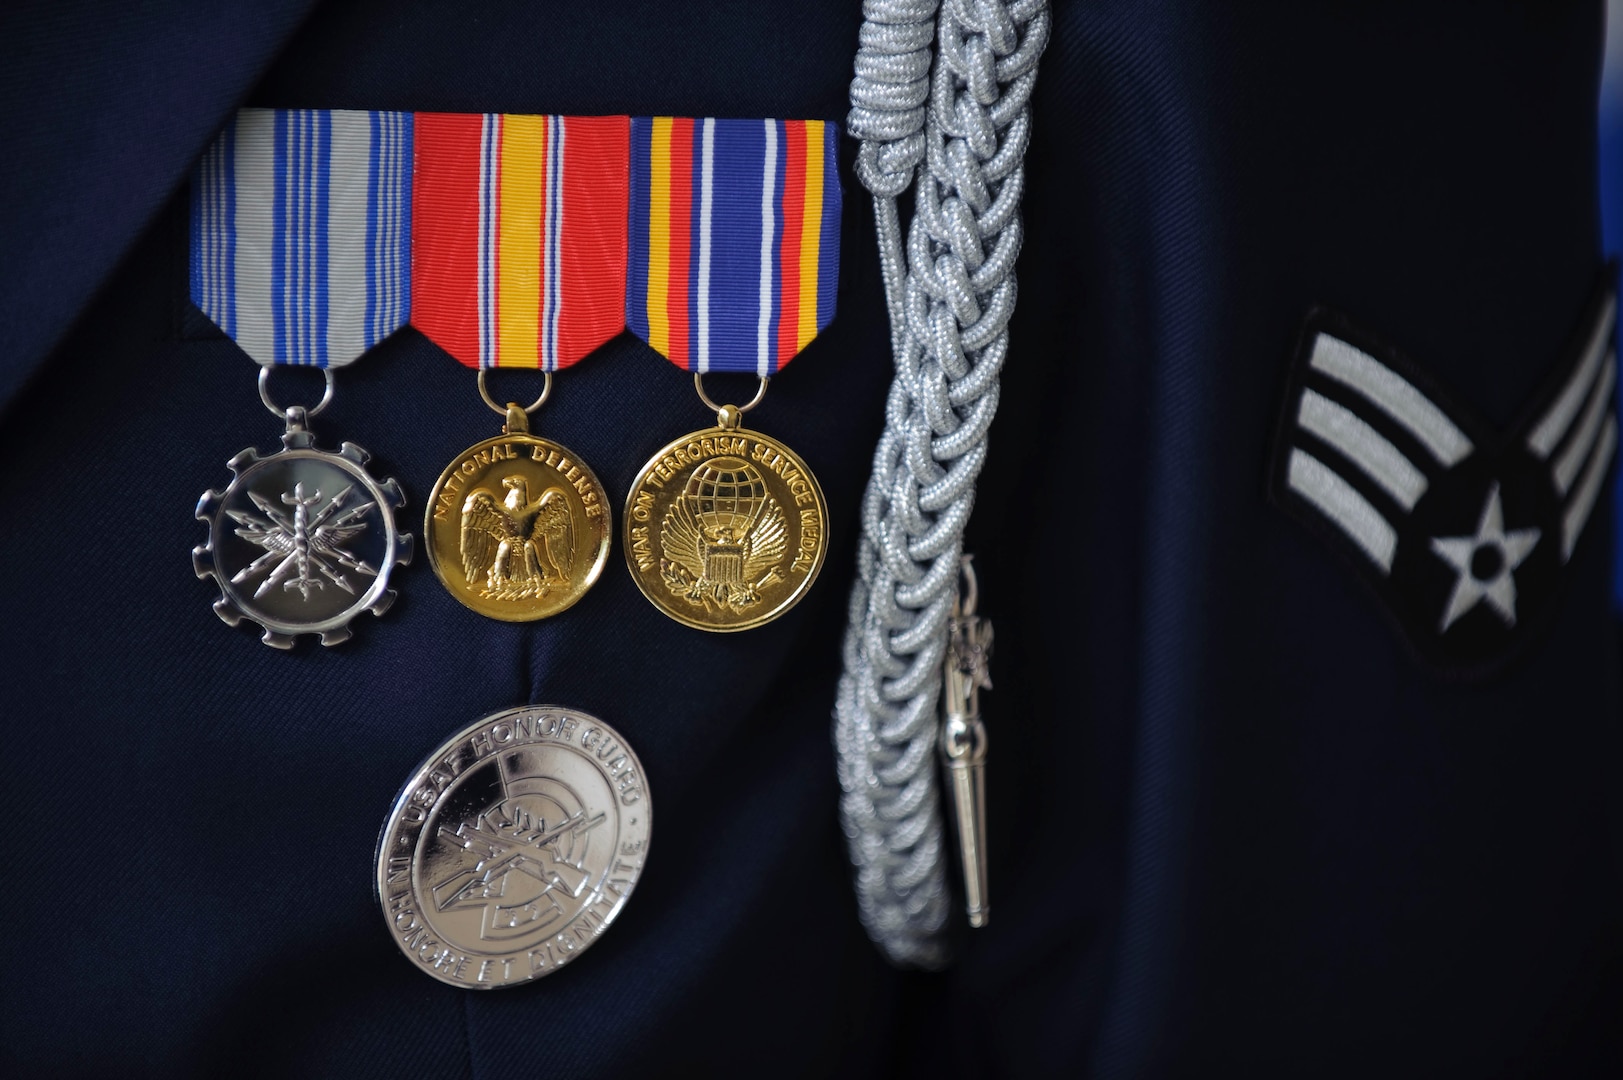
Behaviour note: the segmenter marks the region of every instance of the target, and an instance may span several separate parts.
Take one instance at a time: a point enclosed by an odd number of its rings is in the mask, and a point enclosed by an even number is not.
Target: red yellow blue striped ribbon
[[[795,357],[833,318],[838,271],[840,198],[834,125],[814,120],[743,120],[640,117],[631,120],[630,244],[626,318],[628,328],[677,365],[692,371],[746,371],[770,376]]]

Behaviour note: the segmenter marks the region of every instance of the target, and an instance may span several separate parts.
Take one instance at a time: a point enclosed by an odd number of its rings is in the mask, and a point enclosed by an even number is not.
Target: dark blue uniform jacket
[[[0,1065],[13,1076],[585,1077],[757,1071],[773,1075],[1424,1076],[1623,1075],[1623,761],[1617,629],[1607,608],[1611,502],[1603,496],[1547,635],[1487,682],[1444,681],[1415,659],[1348,565],[1267,499],[1268,451],[1301,318],[1322,302],[1377,328],[1492,425],[1507,426],[1562,358],[1600,273],[1593,117],[1603,24],[1601,3],[1060,1],[1037,88],[1012,353],[970,535],[999,648],[985,705],[992,730],[993,919],[946,974],[899,973],[883,964],[857,924],[838,813],[830,720],[864,487],[892,372],[870,205],[841,154],[846,200],[838,315],[750,418],[807,458],[830,497],[832,555],[810,599],[764,630],[718,637],[677,626],[640,597],[619,560],[574,610],[532,625],[496,624],[459,606],[420,562],[399,575],[400,603],[341,648],[277,652],[217,620],[188,554],[204,537],[192,507],[245,445],[274,449],[281,428],[256,399],[253,364],[187,303],[185,181],[200,152],[236,106],[844,118],[859,3],[307,2],[99,4],[26,0],[0,14],[0,844]],[[373,844],[397,786],[442,738],[487,712],[529,702],[569,703],[613,723],[638,749],[659,809],[647,871],[620,921],[580,963],[531,987],[475,995],[424,978],[392,945],[372,893]],[[324,445],[356,440],[408,489],[413,528],[439,468],[497,427],[460,365],[408,328],[338,375],[336,403],[313,424]],[[542,425],[619,493],[654,447],[709,420],[682,373],[624,334],[562,378]],[[524,375],[502,376],[498,395],[530,394]]]

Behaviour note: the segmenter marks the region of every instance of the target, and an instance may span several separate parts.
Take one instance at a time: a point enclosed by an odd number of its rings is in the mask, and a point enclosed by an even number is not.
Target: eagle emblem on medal
[[[715,458],[694,471],[682,494],[665,514],[660,535],[662,577],[672,592],[686,601],[707,609],[739,614],[760,603],[763,589],[782,576],[781,564],[787,549],[787,525],[781,505],[767,492],[764,478],[748,462],[737,458]]]
[[[572,515],[563,489],[551,486],[532,502],[525,477],[516,475],[501,479],[502,497],[488,489],[478,489],[468,496],[462,508],[460,539],[462,566],[470,586],[479,588],[484,599],[521,600],[544,597],[553,589],[568,584],[574,557]]]
[[[576,603],[600,576],[611,541],[610,517],[604,491],[596,476],[566,447],[519,429],[516,420],[506,435],[470,446],[443,473],[431,494],[425,526],[431,563],[439,579],[457,600],[482,615],[505,621],[528,621],[555,615]]]
[[[624,520],[626,557],[633,576],[644,595],[669,617],[697,629],[726,632],[763,626],[794,606],[814,582],[825,558],[827,509],[821,489],[804,461],[776,440],[739,426],[734,424],[692,433],[665,446],[644,466],[628,497]]]

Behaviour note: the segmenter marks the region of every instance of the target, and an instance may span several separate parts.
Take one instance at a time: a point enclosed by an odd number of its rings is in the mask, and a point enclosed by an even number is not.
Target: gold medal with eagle
[[[611,524],[604,489],[590,469],[562,445],[529,433],[525,409],[510,403],[502,436],[471,445],[444,470],[430,496],[425,529],[430,563],[439,579],[460,602],[478,613],[503,621],[530,621],[556,614],[575,604],[601,575],[611,543]]]
[[[418,113],[414,130],[414,216],[412,228],[412,325],[466,366],[478,369],[480,395],[505,421],[502,435],[470,446],[446,468],[430,496],[425,527],[431,566],[451,594],[475,612],[503,621],[529,621],[557,614],[575,604],[598,579],[607,558],[613,528],[604,489],[590,468],[567,448],[529,432],[529,418],[550,395],[553,373],[570,367],[624,327],[629,117]],[[529,409],[495,403],[484,386],[491,368],[524,368],[545,373],[545,388]]]
[[[731,120],[655,117],[632,119],[627,326],[657,352],[693,376],[700,398],[717,413],[717,426],[675,439],[653,455],[630,488],[623,523],[626,557],[634,579],[647,598],[669,617],[694,628],[723,632],[755,628],[786,612],[805,595],[823,565],[827,547],[827,508],[821,489],[803,459],[776,439],[742,427],[742,415],[759,402],[769,379],[797,356],[833,318],[837,282],[840,200],[834,125],[812,120]],[[760,389],[747,406],[717,405],[706,396],[701,378],[716,371],[757,375]]]

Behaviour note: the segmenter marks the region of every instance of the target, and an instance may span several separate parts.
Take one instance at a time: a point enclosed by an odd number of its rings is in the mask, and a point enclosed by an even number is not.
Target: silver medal
[[[614,922],[634,888],[647,858],[651,819],[647,779],[635,754],[618,732],[586,713],[558,706],[527,706],[489,715],[448,739],[416,770],[395,801],[378,841],[376,891],[391,938],[418,968],[438,980],[460,987],[486,989],[515,985],[548,975],[579,957]]]
[[[262,642],[275,648],[290,648],[299,634],[318,634],[323,645],[335,645],[351,637],[350,622],[364,610],[380,616],[397,596],[387,585],[393,568],[410,563],[414,539],[397,529],[395,515],[406,500],[395,479],[376,480],[365,467],[371,455],[354,443],[343,443],[336,454],[316,447],[306,419],[328,401],[326,396],[314,410],[295,407],[277,411],[286,420],[282,449],[266,456],[249,447],[227,462],[234,478],[224,489],[207,491],[199,501],[195,516],[209,525],[208,542],[193,551],[194,570],[201,579],[213,579],[221,591],[213,610],[230,626],[247,619],[263,628]]]

